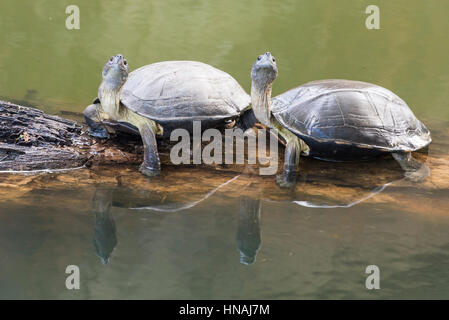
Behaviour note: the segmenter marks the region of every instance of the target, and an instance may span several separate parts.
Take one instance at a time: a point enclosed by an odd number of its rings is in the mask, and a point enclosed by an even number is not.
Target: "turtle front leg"
[[[294,134],[284,128],[280,128],[279,132],[286,142],[283,172],[276,177],[276,181],[280,187],[287,188],[294,186],[296,179],[296,173],[299,162],[301,152],[302,153],[307,155],[309,152],[309,147],[299,138]]]
[[[159,175],[161,170],[160,161],[157,148],[157,143],[156,139],[155,134],[157,128],[155,123],[150,120],[140,123],[138,126],[144,147],[144,160],[139,169],[141,173],[147,176],[155,176]]]
[[[278,185],[282,188],[289,188],[295,185],[296,179],[296,169],[299,163],[299,156],[300,152],[299,145],[297,139],[293,139],[286,141],[284,163],[283,168],[283,172],[276,176],[276,181]]]
[[[404,175],[407,180],[414,182],[418,182],[422,181],[430,175],[430,170],[426,164],[422,163],[417,160],[412,156],[411,152],[397,152],[392,154],[393,158],[396,160],[404,171]]]
[[[89,127],[89,135],[97,138],[104,139],[109,139],[110,137],[108,132],[105,126],[101,124],[100,112],[101,104],[98,102],[87,106],[83,113],[85,120]]]

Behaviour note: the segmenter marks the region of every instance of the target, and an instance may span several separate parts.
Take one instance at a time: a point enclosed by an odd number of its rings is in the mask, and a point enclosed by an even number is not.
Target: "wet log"
[[[111,139],[99,139],[89,136],[87,126],[82,123],[47,114],[35,108],[22,106],[0,100],[0,171],[42,171],[68,170],[81,167],[87,167],[116,164],[138,165],[143,161],[143,148],[141,138],[135,134],[123,132],[111,135]],[[172,165],[170,158],[170,148],[178,142],[171,142],[164,139],[158,139],[158,150],[162,166]],[[201,164],[202,168],[216,169],[237,172],[244,170],[245,165],[229,165]],[[114,130],[112,123],[109,129]],[[209,142],[202,142],[203,146]],[[225,144],[223,140],[223,149]]]
[[[85,166],[98,165],[106,163],[140,163],[142,150],[140,143],[133,139],[127,140],[123,136],[105,141],[97,140],[89,136],[85,126],[77,122],[48,114],[34,108],[26,107],[0,100],[0,171],[19,171],[69,169]]]

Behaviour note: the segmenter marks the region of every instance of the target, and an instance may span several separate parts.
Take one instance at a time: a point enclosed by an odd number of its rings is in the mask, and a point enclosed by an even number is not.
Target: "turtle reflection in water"
[[[173,183],[172,179],[176,179],[176,174],[166,178],[167,185],[159,184],[142,184],[148,187],[153,187],[156,189],[144,190],[140,190],[135,176],[123,176],[118,179],[125,185],[114,188],[97,187],[92,202],[92,212],[94,216],[94,245],[96,253],[104,264],[108,263],[111,254],[117,244],[116,228],[114,219],[110,211],[112,206],[137,210],[164,212],[177,212],[191,208],[203,201],[207,199],[220,189],[236,180],[240,176],[235,176],[231,178],[221,176],[212,184],[207,186],[206,191],[203,184],[199,186],[195,179],[191,179],[185,178],[181,188],[172,188]],[[168,186],[169,192],[159,192],[163,189]],[[182,172],[178,178],[184,177]]]
[[[122,176],[118,187],[106,190],[102,187],[97,190],[93,200],[93,212],[95,216],[94,238],[95,250],[104,263],[108,261],[111,253],[117,243],[115,223],[110,212],[111,205],[116,207],[132,209],[127,214],[138,211],[149,213],[154,212],[174,213],[193,208],[218,192],[224,193],[227,197],[214,197],[214,206],[226,208],[230,198],[238,200],[240,208],[236,233],[236,246],[239,252],[240,263],[248,265],[254,263],[261,246],[261,228],[260,221],[263,202],[288,202],[312,208],[342,208],[354,206],[373,197],[395,181],[404,179],[395,166],[394,161],[386,161],[385,166],[378,168],[371,163],[343,164],[344,168],[337,169],[330,162],[307,161],[304,170],[308,173],[301,176],[302,183],[297,183],[295,191],[278,188],[269,177],[243,175],[231,176],[227,173],[200,172],[194,170],[196,176],[201,178],[198,184],[198,179],[188,178],[191,169],[177,170],[169,174],[157,184],[139,184],[139,175]],[[186,179],[183,185],[173,186],[173,180]]]
[[[94,216],[94,245],[97,256],[100,258],[103,264],[107,264],[111,254],[117,244],[116,228],[114,219],[110,210],[113,203],[114,193],[118,199],[115,205],[122,207],[124,203],[120,200],[125,198],[136,199],[136,193],[130,194],[130,189],[120,189],[114,190],[100,188],[96,190],[92,203],[92,212]],[[240,201],[240,210],[237,237],[237,246],[240,253],[240,262],[244,264],[252,264],[255,260],[257,253],[260,248],[261,242],[259,221],[260,217],[260,200],[246,197],[242,197]],[[165,203],[159,199],[153,202],[148,198],[137,200],[139,202],[146,202],[146,207],[133,208],[164,212],[178,212],[192,207],[204,200],[214,193],[221,187],[227,184],[226,183],[214,189],[198,200],[186,203]],[[238,176],[228,181],[233,182]],[[140,194],[137,198],[141,198]]]
[[[294,180],[300,154],[309,155],[319,159],[335,161],[353,161],[390,153],[405,172],[406,177],[414,181],[419,181],[428,176],[428,168],[414,159],[410,153],[428,146],[431,142],[430,133],[424,124],[419,121],[404,101],[387,89],[370,83],[337,79],[316,81],[297,87],[271,99],[272,85],[278,74],[278,69],[275,58],[267,52],[258,57],[251,70],[252,84],[251,95],[253,111],[257,119],[264,125],[277,131],[286,140],[284,172],[276,178],[280,186],[291,186]]]
[[[94,216],[94,245],[97,256],[100,258],[103,264],[107,264],[111,254],[117,244],[116,229],[115,222],[111,212],[110,211],[112,203],[112,191],[107,189],[97,189],[92,202],[92,212]]]
[[[240,202],[240,208],[238,224],[237,239],[237,244],[240,255],[240,262],[243,264],[248,265],[255,262],[257,254],[260,249],[261,245],[260,216],[261,200],[259,199],[252,199],[248,197],[241,197]]]

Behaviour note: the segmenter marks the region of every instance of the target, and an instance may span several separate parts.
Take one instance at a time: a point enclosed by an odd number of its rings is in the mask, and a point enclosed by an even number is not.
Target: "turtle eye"
[[[260,61],[262,57],[263,56],[258,56],[257,60]]]
[[[272,61],[275,62],[276,61],[275,58],[272,58]]]
[[[112,62],[114,57],[111,57],[109,61],[111,61]]]
[[[124,65],[127,65],[127,61],[125,59],[124,61]]]

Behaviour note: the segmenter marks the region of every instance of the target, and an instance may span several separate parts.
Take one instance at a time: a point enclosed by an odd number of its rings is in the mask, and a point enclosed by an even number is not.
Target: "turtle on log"
[[[150,176],[160,175],[160,163],[157,146],[156,135],[169,137],[172,130],[181,128],[192,131],[194,121],[201,121],[202,129],[220,126],[237,119],[242,114],[250,107],[250,97],[232,76],[224,72],[204,63],[192,61],[169,61],[156,63],[144,66],[130,73],[127,60],[120,54],[112,57],[105,65],[102,73],[103,79],[98,92],[98,99],[84,111],[86,121],[91,128],[93,136],[108,137],[104,124],[106,122],[116,122],[135,130],[139,132],[144,145],[144,160],[139,170],[145,175]]]
[[[432,142],[430,132],[422,122],[418,120],[404,101],[392,92],[382,87],[365,82],[335,79],[329,80],[314,81],[290,90],[272,99],[271,98],[272,85],[278,74],[277,64],[271,53],[267,52],[258,57],[251,70],[252,83],[251,96],[253,110],[256,118],[264,125],[277,131],[286,141],[284,172],[276,177],[280,186],[291,186],[301,153],[324,160],[339,161],[351,161],[365,159],[378,155],[390,153],[411,180],[421,180],[429,174],[428,167],[413,158],[411,153],[427,146]]]

